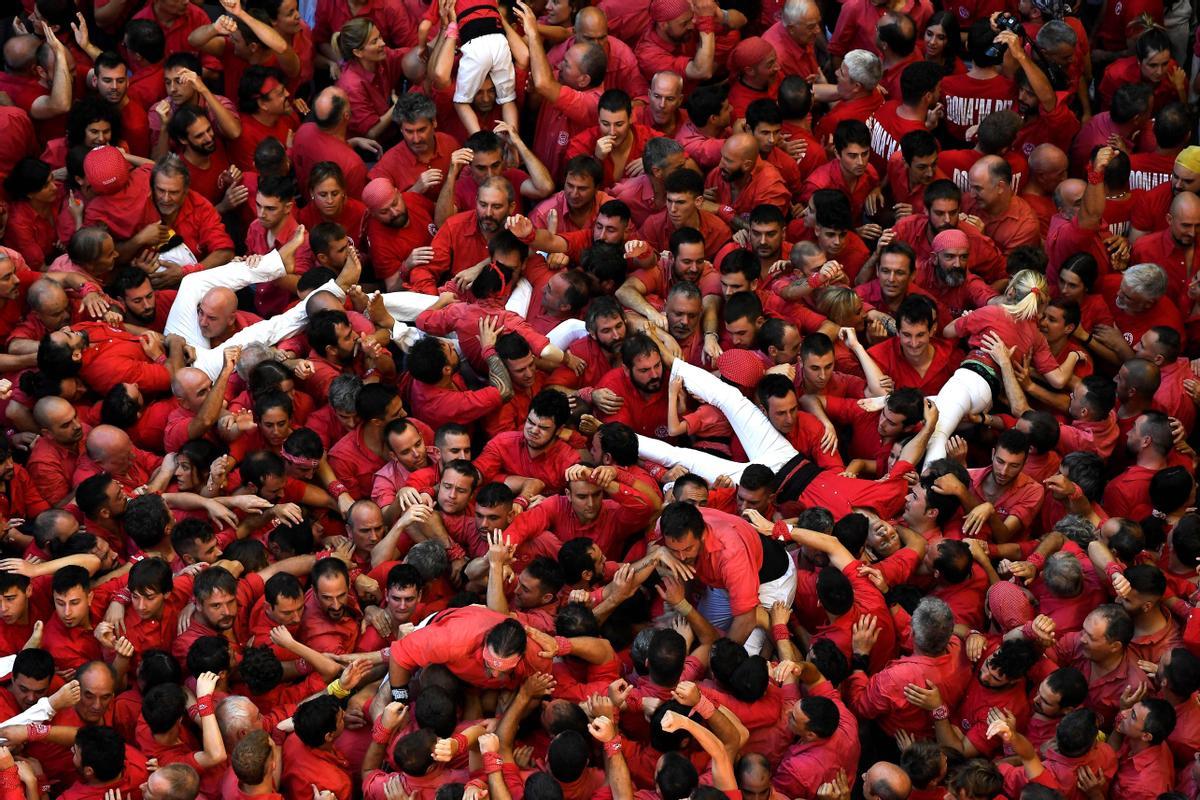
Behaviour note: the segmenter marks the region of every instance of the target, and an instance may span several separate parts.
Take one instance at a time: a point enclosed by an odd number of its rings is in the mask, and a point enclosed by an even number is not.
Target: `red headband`
[[[281,451],[282,459],[299,467],[306,468],[316,468],[319,464],[319,459],[315,459],[292,455],[285,450]]]
[[[274,77],[268,77],[263,83],[260,92],[260,96],[265,96],[267,95],[276,88],[283,85]]]
[[[486,666],[494,670],[507,672],[515,669],[519,664],[522,658],[521,654],[517,654],[507,657],[502,657],[496,654],[494,650],[489,646],[485,645],[483,651],[483,660]]]

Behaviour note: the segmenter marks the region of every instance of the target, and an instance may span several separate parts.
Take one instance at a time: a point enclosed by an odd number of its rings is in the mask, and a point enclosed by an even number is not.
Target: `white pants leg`
[[[286,274],[282,260],[277,251],[273,250],[252,267],[245,261],[233,261],[227,264],[187,275],[182,280],[164,329],[165,334],[177,334],[195,348],[209,348],[209,342],[200,329],[197,316],[197,305],[211,288],[226,287],[236,292],[249,286],[274,280]]]
[[[797,584],[796,570],[794,561],[789,557],[787,561],[787,570],[785,574],[774,580],[760,584],[759,593],[760,604],[769,610],[775,602],[783,602],[790,607],[794,602]],[[767,633],[760,628],[755,628],[746,641],[745,646],[748,653],[752,655],[760,653],[767,641]]]
[[[682,465],[692,472],[702,477],[710,483],[722,475],[729,476],[736,484],[740,479],[740,475],[749,464],[736,462],[693,449],[674,446],[656,439],[638,435],[639,449],[639,457],[671,467]]]
[[[993,401],[991,388],[985,378],[970,370],[958,368],[933,400],[938,410],[938,422],[927,447],[925,459],[926,463],[945,457],[948,439],[954,432],[963,418],[970,414],[978,414],[990,409]]]
[[[436,303],[438,296],[413,292],[400,291],[383,293],[382,296],[385,308],[397,321],[408,323],[413,322],[419,314]]]
[[[705,402],[717,407],[727,418],[746,452],[751,463],[762,464],[776,471],[797,455],[797,450],[773,428],[763,413],[736,388],[710,373],[676,358],[673,363],[672,378],[681,377],[688,391]]]
[[[586,324],[581,320],[569,319],[562,322],[546,334],[552,344],[563,350],[567,349],[571,343],[587,336]]]
[[[527,318],[533,295],[533,288],[531,283],[527,278],[521,277],[516,282],[508,300],[505,305],[506,310]]]
[[[272,345],[300,331],[307,322],[306,303],[299,303],[286,311],[256,323],[238,332],[216,349],[196,348],[196,358],[193,366],[205,372],[214,381],[219,374],[223,363],[223,351],[226,347],[259,344]],[[330,280],[316,291],[325,291],[344,299],[344,293],[335,281]]]

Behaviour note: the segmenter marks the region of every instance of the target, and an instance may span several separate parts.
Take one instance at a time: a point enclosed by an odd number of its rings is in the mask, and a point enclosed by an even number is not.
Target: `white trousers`
[[[673,362],[671,378],[681,377],[689,393],[718,408],[728,420],[752,463],[762,464],[776,471],[797,455],[798,451],[772,426],[764,414],[736,388],[709,372],[677,358]],[[710,482],[723,475],[729,476],[736,484],[748,463],[741,463],[688,448],[676,447],[661,441],[639,435],[639,456],[669,466],[682,465]]]
[[[959,368],[947,381],[933,401],[938,410],[938,422],[927,447],[925,462],[929,463],[945,457],[948,439],[953,434],[964,417],[970,414],[978,414],[991,409],[993,400],[991,387],[983,377],[973,371]]]
[[[202,370],[213,380],[219,375],[223,364],[223,351],[226,347],[259,344],[272,345],[302,330],[307,320],[306,305],[302,302],[282,313],[256,323],[239,331],[217,348],[210,348],[208,339],[200,331],[196,306],[211,288],[226,287],[236,291],[254,284],[274,280],[285,274],[281,257],[273,250],[252,267],[243,260],[184,276],[164,329],[167,334],[177,334],[196,350],[195,367]],[[336,282],[331,280],[316,290],[329,292],[340,298],[346,296]]]

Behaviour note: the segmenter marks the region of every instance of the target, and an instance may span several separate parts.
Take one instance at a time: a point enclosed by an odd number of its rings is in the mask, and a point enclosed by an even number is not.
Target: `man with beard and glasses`
[[[962,219],[962,192],[950,179],[939,179],[930,183],[924,191],[924,213],[907,216],[899,220],[894,227],[894,240],[904,242],[913,248],[918,266],[926,261],[932,253],[932,244],[936,236],[943,231],[957,229],[967,236],[969,251],[969,262],[977,275],[998,278],[1007,274],[1004,256],[992,241],[985,236],[976,228]]]
[[[601,422],[623,422],[640,435],[662,439],[667,439],[668,393],[664,378],[664,362],[668,363],[674,358],[659,345],[657,334],[637,333],[625,339],[620,347],[621,365],[613,368],[600,381],[595,390],[609,390],[623,401],[616,410],[599,413]]]
[[[222,214],[235,208],[246,202],[246,189],[233,181],[229,168],[230,164],[223,143],[217,138],[212,124],[203,110],[195,106],[184,106],[177,111],[167,126],[167,133],[187,166],[191,179],[191,188],[215,207]]]
[[[790,208],[791,194],[778,170],[759,156],[759,142],[752,133],[737,133],[727,139],[722,147],[720,163],[708,175],[705,185],[706,194],[718,205],[718,216],[727,223],[739,228],[747,227],[749,215],[757,205],[770,205],[785,211]]]
[[[983,307],[997,294],[991,287],[970,270],[970,243],[968,235],[952,226],[937,235],[933,241],[930,255],[919,264],[915,283],[937,298],[949,312],[951,320],[955,319],[965,311]]]
[[[412,268],[405,283],[413,291],[435,295],[442,276],[454,276],[489,259],[488,243],[503,228],[507,218],[516,212],[515,190],[507,179],[496,175],[484,181],[477,192],[475,209],[452,215],[440,228],[431,243],[432,253],[426,263]]]
[[[1167,218],[1168,225],[1166,229],[1140,237],[1133,245],[1130,257],[1131,263],[1151,263],[1159,265],[1166,273],[1168,278],[1168,293],[1180,308],[1181,313],[1189,314],[1193,302],[1189,295],[1189,284],[1195,272],[1195,249],[1197,232],[1200,228],[1200,198],[1191,191],[1177,193],[1172,201]]]
[[[389,178],[380,177],[372,180],[363,191],[362,200],[368,211],[365,228],[365,235],[376,277],[383,280],[388,291],[400,290],[414,269],[428,265],[435,255],[431,244],[433,237],[433,205],[423,195],[399,190]],[[422,273],[417,279],[433,284],[433,278]],[[469,217],[478,212],[466,212]]]

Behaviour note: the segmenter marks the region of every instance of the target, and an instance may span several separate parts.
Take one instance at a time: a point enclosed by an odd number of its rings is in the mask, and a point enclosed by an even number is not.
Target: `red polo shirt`
[[[813,131],[819,141],[825,142],[831,139],[839,122],[844,120],[853,119],[865,122],[872,117],[885,100],[882,93],[877,89],[866,95],[852,100],[841,100],[835,103],[831,110],[820,119]]]
[[[299,127],[296,119],[290,114],[282,115],[270,126],[264,124],[251,114],[242,114],[240,118],[242,125],[242,135],[227,143],[227,152],[231,161],[244,171],[254,171],[253,155],[259,143],[268,138],[274,138],[286,147],[289,135]],[[253,202],[253,196],[248,202]]]
[[[948,133],[958,140],[965,140],[968,129],[979,124],[983,118],[994,112],[1012,108],[1016,95],[1016,87],[1013,80],[1001,74],[982,80],[964,74],[947,76],[942,82],[942,102],[946,111],[945,122]]]
[[[317,163],[323,161],[332,161],[338,164],[345,177],[347,195],[352,198],[360,197],[367,181],[367,171],[363,160],[344,140],[322,131],[313,123],[304,123],[297,129],[293,139],[291,153],[297,179],[300,185],[306,186],[312,167]]]
[[[111,782],[97,785],[87,785],[80,782],[76,782],[59,795],[60,800],[104,800],[109,792],[115,790],[120,796],[140,797],[141,786],[148,780],[149,774],[146,765],[146,758],[140,751],[129,745],[125,745],[124,769],[120,777]]]
[[[719,216],[703,211],[699,211],[699,229],[704,239],[706,257],[711,261],[715,261],[718,253],[731,240],[731,233],[727,224]],[[641,227],[642,234],[646,242],[657,251],[668,250],[670,237],[676,229],[668,217],[665,209],[649,216]]]
[[[34,442],[26,467],[40,496],[52,504],[56,504],[73,491],[72,476],[79,458],[83,451],[83,444],[88,432],[88,427],[84,426],[84,438],[72,450],[56,442],[48,436],[39,436]]]
[[[675,139],[702,170],[709,170],[716,167],[721,157],[721,150],[725,142],[725,137],[712,137],[703,132],[695,124],[688,120],[681,125],[675,135]]]
[[[801,202],[807,203],[817,189],[837,189],[845,193],[850,200],[854,225],[861,225],[866,198],[879,184],[879,176],[873,166],[868,166],[867,171],[857,182],[853,189],[851,189],[842,170],[840,160],[834,159],[819,167],[807,177],[800,194]]]
[[[533,671],[550,672],[550,661],[539,656],[540,646],[529,638],[523,660],[513,672],[503,677],[487,674],[482,659],[483,642],[489,632],[509,617],[477,605],[444,611],[435,616],[428,625],[408,635],[392,646],[390,656],[392,662],[410,671],[432,664],[443,664],[462,681],[480,688],[506,688],[516,686]]]
[[[350,764],[346,757],[337,749],[325,750],[313,749],[304,744],[296,734],[290,734],[284,741],[282,751],[283,769],[279,788],[286,797],[295,798],[311,796],[313,783],[320,790],[330,790],[338,800],[348,800],[352,797],[353,785],[349,774]]]
[[[664,375],[662,389],[647,400],[634,386],[623,366],[617,366],[609,371],[594,387],[610,389],[625,400],[621,408],[613,414],[597,414],[602,422],[622,422],[633,428],[636,433],[653,438],[668,440],[667,425],[667,386],[668,376]]]
[[[365,225],[365,235],[376,277],[386,280],[402,270],[404,261],[415,248],[430,245],[434,233],[432,205],[424,196],[406,192],[402,194],[409,216],[408,223],[402,228],[390,227],[368,214]]]
[[[887,171],[887,164],[893,153],[900,152],[899,143],[903,136],[911,132],[925,129],[924,121],[907,119],[898,115],[901,102],[898,92],[892,96],[896,98],[883,104],[874,114],[874,122],[871,128],[871,164],[880,175]]]
[[[543,102],[539,110],[532,149],[556,180],[561,180],[563,167],[567,160],[566,149],[572,138],[597,124],[600,87],[590,88],[582,92],[567,86],[561,86],[556,102]]]
[[[92,389],[99,394],[105,394],[119,383],[134,383],[145,393],[166,393],[170,387],[170,374],[165,366],[150,361],[143,350],[138,336],[100,322],[79,323],[75,329],[88,332],[89,344],[83,351],[80,378]]]
[[[485,482],[505,480],[509,475],[535,478],[544,482],[548,490],[557,493],[565,489],[565,469],[579,462],[578,452],[563,440],[557,440],[536,456],[531,456],[524,440],[524,433],[518,430],[502,433],[490,439],[474,463],[483,476]]]
[[[1080,641],[1081,632],[1073,632],[1058,636],[1056,645],[1046,653],[1060,666],[1073,666],[1080,670],[1088,681],[1089,689],[1083,705],[1097,713],[1100,727],[1107,729],[1112,725],[1120,708],[1120,696],[1125,689],[1146,685],[1152,691],[1147,675],[1138,667],[1136,657],[1127,649],[1124,658],[1117,668],[1104,675],[1097,675],[1094,664],[1086,656]]]
[[[1191,310],[1192,303],[1188,296],[1188,289],[1190,274],[1194,270],[1189,270],[1186,262],[1187,250],[1176,242],[1169,228],[1142,236],[1131,246],[1130,264],[1153,263],[1159,265],[1167,275],[1168,283],[1167,297],[1173,299],[1179,307],[1181,314],[1187,315]]]
[[[455,275],[488,258],[487,240],[479,229],[476,211],[472,209],[451,216],[441,226],[432,240],[434,255],[428,266],[415,268],[409,273],[408,282],[414,291],[434,294],[443,274]]]
[[[698,579],[706,586],[725,590],[729,596],[731,613],[735,616],[752,611],[758,604],[759,582],[758,573],[762,566],[763,555],[760,533],[742,518],[712,509],[700,508],[706,527],[700,552],[694,568]]]
[[[719,216],[727,222],[738,216],[746,218],[756,206],[763,204],[775,206],[786,214],[790,209],[791,194],[778,170],[768,162],[760,158],[751,172],[749,182],[741,190],[735,199],[732,185],[722,177],[719,168],[712,170],[706,180],[706,190],[715,190],[714,199],[720,208]]]
[[[328,462],[337,477],[351,488],[353,496],[357,498],[369,497],[375,472],[387,462],[376,455],[366,446],[361,426],[344,435],[340,440],[329,449],[327,456]]]
[[[868,353],[884,373],[892,378],[897,388],[916,388],[926,395],[935,395],[957,368],[962,358],[962,353],[951,341],[938,337],[930,340],[934,350],[933,359],[922,376],[907,360],[902,353],[897,336],[889,338],[869,348]]]
[[[602,135],[600,129],[596,127],[575,134],[569,141],[566,155],[568,159],[581,155],[594,156],[596,143]],[[640,158],[646,142],[660,134],[652,128],[633,123],[630,133],[633,139],[625,164]],[[611,152],[602,162],[604,177],[601,187],[608,188],[626,176],[614,174],[614,165]]]
[[[304,610],[300,627],[300,640],[319,652],[340,654],[354,653],[360,629],[361,612],[355,595],[351,592],[343,616],[340,620],[332,620],[320,606],[314,587],[309,589],[306,595]]]
[[[503,404],[499,390],[490,385],[478,390],[468,390],[460,374],[453,377],[454,388],[450,389],[417,381],[413,382],[410,395],[412,408],[434,431],[450,421],[468,425],[482,418]]]
[[[532,328],[522,315],[506,310],[501,302],[489,298],[475,303],[457,302],[438,309],[428,309],[417,315],[414,325],[427,333],[437,336],[456,335],[464,357],[480,374],[486,373],[487,368],[479,342],[479,322],[485,316],[499,320],[504,332],[516,332],[527,342],[536,357],[550,344],[549,339]]]
[[[856,714],[867,719],[875,719],[890,737],[901,729],[921,738],[932,738],[933,724],[928,712],[910,704],[904,698],[904,687],[910,683],[925,685],[926,681],[931,681],[939,688],[943,701],[947,706],[956,706],[964,695],[972,678],[970,671],[961,669],[959,652],[962,646],[957,638],[952,638],[947,652],[939,656],[911,655],[894,659],[881,671],[871,675],[858,671],[851,673],[841,685],[843,699]]]
[[[408,192],[424,171],[431,169],[441,170],[444,175],[448,173],[450,156],[459,146],[449,135],[440,132],[435,134],[435,146],[427,161],[422,161],[409,147],[405,141],[401,141],[386,151],[382,157],[369,173],[369,178],[387,177],[400,189]],[[442,185],[438,184],[427,189],[424,196],[431,201],[435,201]]]
[[[772,777],[772,788],[787,797],[814,797],[821,784],[835,778],[839,770],[845,770],[848,775],[854,774],[861,754],[861,748],[858,736],[858,719],[844,704],[834,688],[828,681],[823,680],[807,690],[809,695],[827,698],[836,705],[838,712],[838,727],[830,737],[806,742],[793,742],[783,755]],[[785,699],[799,702],[794,696],[795,688],[784,686]],[[792,702],[785,702],[785,714],[790,713]]]

